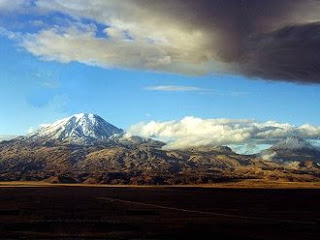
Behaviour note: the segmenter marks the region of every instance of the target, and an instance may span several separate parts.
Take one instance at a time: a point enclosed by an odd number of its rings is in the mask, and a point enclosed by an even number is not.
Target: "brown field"
[[[236,183],[223,183],[195,186],[172,186],[168,187],[136,186],[117,186],[70,184],[64,185],[60,184],[56,185],[38,182],[12,182],[0,183],[0,238],[5,239],[143,239],[302,239],[320,239],[320,183],[301,183],[244,181]]]

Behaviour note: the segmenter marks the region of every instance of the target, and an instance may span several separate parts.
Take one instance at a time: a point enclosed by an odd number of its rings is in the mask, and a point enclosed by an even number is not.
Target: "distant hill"
[[[234,152],[227,146],[200,147],[181,150],[163,150],[164,143],[135,136],[127,137],[123,130],[112,125],[97,115],[80,113],[69,117],[43,127],[31,134],[0,143],[0,181],[17,180],[45,180],[49,182],[82,182],[118,184],[171,184],[208,183],[214,181],[233,181],[237,179],[257,178],[298,179],[316,180],[320,172],[317,164],[319,151],[314,147],[302,139],[293,137],[284,140],[258,155],[241,155]],[[293,161],[292,164],[288,164],[282,161],[283,159]],[[270,154],[274,158],[266,159],[266,154]],[[296,164],[294,161],[300,161],[304,164]]]
[[[273,159],[279,161],[303,161],[312,160],[316,162],[320,163],[320,150],[308,142],[301,138],[296,136],[290,136],[276,144],[272,146],[268,149],[262,152],[260,156],[272,156]]]

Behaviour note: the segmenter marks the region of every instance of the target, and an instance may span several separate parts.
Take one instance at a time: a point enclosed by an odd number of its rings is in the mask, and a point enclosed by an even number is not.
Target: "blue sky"
[[[305,85],[289,83],[276,83],[268,81],[260,81],[239,76],[210,74],[205,76],[192,77],[175,74],[161,73],[140,70],[107,69],[76,63],[62,63],[43,61],[36,58],[5,37],[0,37],[0,50],[1,54],[0,63],[0,100],[3,104],[1,109],[0,134],[25,134],[30,127],[36,127],[43,123],[49,123],[61,118],[78,112],[97,113],[112,123],[124,129],[131,125],[141,121],[157,120],[161,121],[166,120],[180,119],[186,116],[196,116],[202,118],[234,118],[255,119],[261,121],[273,120],[298,125],[306,123],[320,125],[319,115],[320,89],[317,85]],[[158,85],[171,86],[189,86],[213,90],[208,92],[194,91],[150,91],[145,88]]]
[[[320,124],[319,102],[320,103],[319,84],[303,84],[280,78],[275,81],[270,81],[259,76],[247,77],[239,72],[229,71],[230,67],[214,59],[203,61],[204,57],[199,49],[203,39],[202,35],[185,33],[180,25],[172,25],[155,28],[144,20],[138,19],[115,18],[112,14],[91,6],[98,16],[93,16],[88,13],[78,12],[76,7],[68,5],[68,1],[53,1],[51,5],[49,1],[4,1],[7,5],[0,5],[0,12],[4,13],[0,19],[0,99],[1,103],[0,114],[0,135],[22,135],[44,123],[50,123],[56,120],[79,112],[96,113],[111,123],[125,130],[140,122],[147,123],[151,121],[164,122],[174,120],[178,121],[188,116],[201,119],[245,119],[263,123],[270,121],[297,126],[309,124],[317,128]],[[120,5],[119,15],[126,12],[126,6]],[[316,139],[319,133],[305,134],[312,139]],[[168,43],[178,47],[173,52]],[[101,16],[108,16],[107,21],[101,20]],[[189,41],[174,37],[184,36]],[[114,1],[110,1],[112,6],[118,4]],[[142,31],[137,25],[146,27]],[[175,34],[169,31],[174,28]],[[26,3],[29,9],[25,11]]]
[[[260,81],[239,76],[225,75],[212,75],[192,77],[176,74],[160,73],[138,70],[106,69],[72,62],[67,64],[54,62],[42,61],[34,57],[5,37],[1,37],[0,51],[1,55],[0,63],[1,67],[0,74],[0,100],[4,104],[1,109],[0,130],[1,134],[24,134],[31,127],[36,127],[45,122],[52,122],[60,118],[79,112],[96,113],[118,126],[124,128],[141,121],[181,119],[185,116],[195,116],[203,118],[236,118],[255,119],[260,121],[273,120],[281,122],[287,122],[297,125],[305,123],[320,125],[319,119],[320,87],[316,85],[305,85],[289,83],[276,83],[268,81]],[[217,92],[177,91],[154,91],[146,90],[147,87],[159,85],[190,86],[212,90]]]

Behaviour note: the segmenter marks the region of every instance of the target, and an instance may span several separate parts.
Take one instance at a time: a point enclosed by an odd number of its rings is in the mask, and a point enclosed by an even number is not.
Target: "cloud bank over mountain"
[[[0,135],[0,141],[10,140],[18,136],[14,135]]]
[[[305,83],[320,83],[320,33],[320,2],[315,0],[246,0],[242,1],[236,0],[225,1],[217,0],[164,0],[160,1],[140,0],[94,0],[90,1],[80,0],[0,0],[0,12],[14,11],[18,13],[32,15],[36,20],[38,16],[48,16],[46,21],[29,32],[14,32],[21,47],[43,60],[67,63],[73,61],[109,68],[114,67],[118,68],[139,69],[196,75],[216,73],[241,74],[248,77],[282,81]],[[5,25],[6,31],[13,31],[10,25]],[[59,14],[66,17],[59,19]]]
[[[152,121],[145,123],[141,123],[131,126],[127,131],[127,135],[136,135],[149,138],[154,138],[159,139],[168,143],[165,147],[169,149],[180,149],[193,147],[238,144],[271,144],[277,142],[282,139],[293,135],[308,139],[316,139],[320,137],[320,126],[317,126],[306,124],[300,126],[296,126],[286,123],[281,123],[273,121],[259,122],[253,120],[239,119],[203,119],[190,116],[177,121],[168,121],[162,122]]]

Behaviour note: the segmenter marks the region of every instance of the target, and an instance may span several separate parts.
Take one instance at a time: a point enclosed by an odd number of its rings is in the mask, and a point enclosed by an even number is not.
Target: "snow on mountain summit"
[[[320,150],[307,141],[300,137],[296,136],[289,136],[268,149],[264,150],[260,153],[260,157],[264,160],[270,160],[283,162],[284,161],[296,161],[301,162],[310,160],[320,162]]]
[[[83,144],[89,144],[108,140],[111,136],[116,135],[122,134],[124,131],[112,125],[99,116],[94,114],[90,114],[80,113],[81,114],[76,114],[66,118],[59,120],[52,124],[48,124],[44,125],[38,130],[28,136],[29,139],[34,140],[55,141],[66,142],[70,143]]]
[[[313,145],[301,138],[297,136],[290,136],[276,144],[271,147],[272,150],[305,150],[309,149],[310,150],[314,150],[316,149]]]

